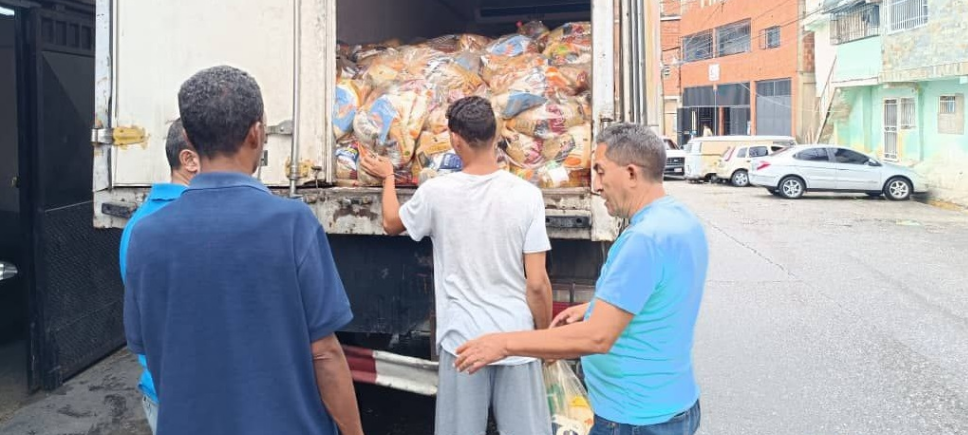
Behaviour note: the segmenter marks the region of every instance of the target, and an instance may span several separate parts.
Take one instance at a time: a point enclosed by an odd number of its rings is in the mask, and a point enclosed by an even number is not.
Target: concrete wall
[[[881,64],[882,42],[881,37],[873,37],[842,44],[836,46],[837,53],[836,66],[834,72],[834,82],[847,82],[859,80],[877,79],[881,72]]]
[[[968,206],[968,134],[943,134],[939,132],[938,123],[941,96],[962,94],[967,98],[961,98],[961,114],[968,114],[968,84],[960,84],[959,80],[949,80],[947,81],[922,82],[921,94],[923,105],[922,118],[924,155],[922,161],[915,168],[927,177],[936,198]]]
[[[918,28],[895,32],[890,32],[890,1],[885,1],[882,8],[883,69],[881,78],[882,82],[895,82],[925,80],[935,77],[968,75],[968,6],[966,0],[929,0],[929,18],[926,24]]]

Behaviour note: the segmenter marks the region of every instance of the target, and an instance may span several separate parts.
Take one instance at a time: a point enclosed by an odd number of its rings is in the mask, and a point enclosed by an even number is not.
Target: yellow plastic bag
[[[546,387],[554,435],[588,435],[594,423],[594,414],[589,403],[587,392],[576,375],[565,361],[559,361],[544,367],[544,379]]]

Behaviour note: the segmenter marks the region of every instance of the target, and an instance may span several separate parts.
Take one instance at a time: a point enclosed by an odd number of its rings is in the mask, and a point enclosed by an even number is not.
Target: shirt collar
[[[635,225],[643,220],[648,212],[649,209],[655,206],[672,202],[673,198],[667,195],[658,199],[657,199],[650,203],[634,214],[630,221],[631,225]]]
[[[265,192],[270,193],[269,189],[259,180],[249,175],[236,172],[210,172],[196,175],[192,180],[189,189],[194,190],[214,189],[232,187],[251,187]]]
[[[171,201],[180,197],[183,192],[187,189],[187,186],[171,183],[161,183],[153,185],[149,197],[150,200],[158,200]]]

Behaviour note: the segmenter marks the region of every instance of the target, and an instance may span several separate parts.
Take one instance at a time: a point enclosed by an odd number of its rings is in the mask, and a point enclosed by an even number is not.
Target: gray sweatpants
[[[489,366],[472,375],[457,372],[454,367],[455,357],[448,352],[441,351],[439,363],[439,377],[436,410],[435,435],[485,435],[488,418],[488,408],[493,410],[498,429],[501,435],[551,435],[551,423],[545,386],[543,381],[541,361],[535,361],[524,365],[506,366]]]

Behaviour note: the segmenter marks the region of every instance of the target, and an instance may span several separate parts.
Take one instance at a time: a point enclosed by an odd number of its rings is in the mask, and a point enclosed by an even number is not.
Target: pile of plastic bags
[[[570,23],[551,31],[538,21],[520,25],[518,32],[492,40],[478,35],[447,35],[411,45],[402,45],[396,40],[362,46],[340,45],[333,123],[337,144],[335,155],[338,184],[346,186],[374,186],[380,183],[357,168],[360,153],[372,153],[389,158],[396,169],[397,183],[413,186],[434,177],[462,170],[463,165],[451,146],[445,117],[447,106],[457,100],[471,95],[489,98],[498,118],[499,162],[503,168],[541,187],[548,188],[589,186],[590,179],[591,135],[590,90],[591,28],[588,22]]]

